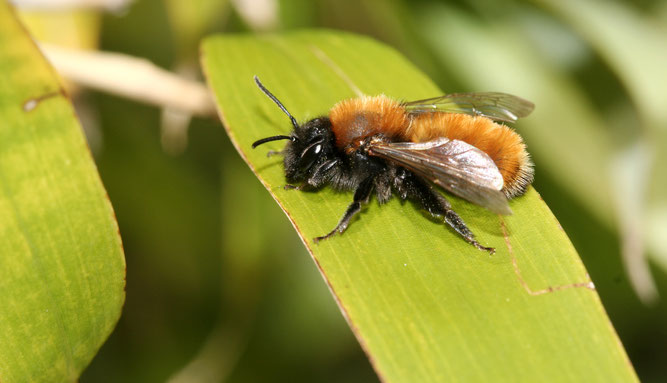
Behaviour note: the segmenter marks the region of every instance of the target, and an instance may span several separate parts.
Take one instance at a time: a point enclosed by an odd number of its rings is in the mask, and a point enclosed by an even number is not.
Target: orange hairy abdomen
[[[525,177],[532,177],[531,165],[522,139],[517,133],[507,126],[496,123],[485,117],[451,113],[429,113],[416,116],[405,133],[404,139],[414,142],[421,142],[428,141],[441,137],[463,141],[485,152],[495,163],[504,179],[506,189],[511,190],[518,187],[517,183],[523,182]]]

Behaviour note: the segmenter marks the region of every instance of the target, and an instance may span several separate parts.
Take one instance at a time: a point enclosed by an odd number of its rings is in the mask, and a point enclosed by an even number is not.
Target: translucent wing
[[[501,191],[504,183],[502,176],[494,162],[487,154],[473,146],[462,141],[440,138],[436,140],[421,143],[403,142],[384,142],[380,140],[372,140],[369,145],[369,154],[386,159],[408,169],[442,187],[446,190],[462,198],[500,214],[511,214],[505,194]]]
[[[519,97],[504,93],[496,92],[479,92],[475,93],[455,93],[433,98],[402,103],[403,105],[410,114],[432,113],[436,111],[450,113],[462,113],[471,115],[487,117],[494,120],[508,122],[514,122],[519,118],[524,117],[530,114],[534,108],[534,104]]]

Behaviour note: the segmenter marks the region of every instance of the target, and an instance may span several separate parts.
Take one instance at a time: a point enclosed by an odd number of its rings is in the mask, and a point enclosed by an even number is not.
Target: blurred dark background
[[[198,42],[209,33],[261,32],[320,27],[345,30],[372,36],[400,50],[446,91],[499,90],[519,94],[537,103],[534,121],[519,126],[537,165],[535,185],[578,249],[641,380],[648,382],[667,380],[667,244],[667,184],[664,172],[667,116],[660,108],[667,98],[667,2],[656,0],[598,1],[544,1],[270,0],[136,0],[114,9],[22,10],[23,19],[39,38],[67,46],[125,53],[147,59],[164,68],[199,81]],[[291,381],[364,382],[377,380],[314,265],[286,218],[235,152],[217,119],[173,117],[173,113],[99,92],[75,89],[77,107],[120,226],[127,262],[127,300],[118,326],[80,379],[84,382],[219,382]]]

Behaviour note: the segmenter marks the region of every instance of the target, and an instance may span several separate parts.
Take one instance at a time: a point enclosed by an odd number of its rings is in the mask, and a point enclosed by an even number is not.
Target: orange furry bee
[[[286,187],[302,190],[316,190],[328,184],[336,190],[354,190],[354,198],[335,228],[328,234],[315,238],[316,242],[345,231],[351,220],[361,209],[361,203],[367,203],[374,191],[380,203],[387,202],[395,192],[402,200],[411,199],[434,217],[442,219],[467,241],[479,249],[493,253],[495,249],[478,244],[475,236],[442,195],[433,188],[432,183],[455,195],[500,214],[511,214],[507,200],[523,194],[534,178],[533,167],[522,139],[514,130],[498,122],[512,122],[531,113],[534,108],[532,103],[518,97],[498,92],[448,94],[440,97],[408,102],[395,101],[383,95],[344,100],[333,106],[328,116],[318,117],[300,125],[275,96],[255,77],[256,84],[290,119],[294,129],[290,135],[280,135],[264,138],[253,143],[253,148],[270,141],[289,140],[283,152],[286,178],[290,184]]]

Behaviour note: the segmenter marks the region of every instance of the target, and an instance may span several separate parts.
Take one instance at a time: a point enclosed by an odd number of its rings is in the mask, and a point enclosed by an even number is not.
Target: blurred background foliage
[[[400,50],[447,91],[499,90],[517,94],[536,102],[536,112],[518,127],[537,163],[535,186],[558,218],[583,259],[641,380],[649,382],[667,379],[667,243],[667,107],[667,2],[656,0],[598,1],[564,0],[472,0],[468,1],[402,0],[156,0],[114,1],[115,7],[72,9],[29,7],[30,1],[15,0],[25,23],[38,39],[72,47],[120,52],[144,58],[189,78],[202,80],[197,58],[200,38],[212,33],[257,33],[319,27],[346,30],[372,36]],[[127,259],[127,296],[124,313],[116,329],[80,381],[212,381],[287,381],[358,382],[378,380],[287,219],[234,151],[217,120],[194,118],[101,93],[73,87],[75,101],[103,180],[117,214]]]

